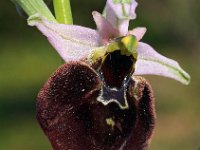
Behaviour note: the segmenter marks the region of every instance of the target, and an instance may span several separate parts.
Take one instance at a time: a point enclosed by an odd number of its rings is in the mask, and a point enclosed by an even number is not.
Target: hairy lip
[[[139,98],[136,102],[134,96],[134,90],[135,80],[131,79],[130,84],[127,88],[126,96],[129,107],[128,109],[122,109],[115,103],[111,103],[106,106],[96,100],[99,95],[99,90],[90,94],[89,93],[95,89],[98,88],[101,82],[98,75],[96,74],[95,70],[85,64],[79,62],[77,63],[70,63],[62,65],[49,79],[39,93],[37,100],[37,118],[43,130],[48,137],[54,149],[55,150],[80,149],[86,150],[99,149],[109,149],[113,150],[121,148],[125,150],[130,149],[142,149],[148,145],[147,143],[151,136],[154,125],[155,119],[152,94],[150,87],[145,80],[141,78],[137,78],[138,82],[138,90],[136,91]],[[88,98],[84,98],[86,94]]]

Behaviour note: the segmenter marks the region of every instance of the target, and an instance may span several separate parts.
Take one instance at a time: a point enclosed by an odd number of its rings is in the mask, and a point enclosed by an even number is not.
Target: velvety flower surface
[[[129,31],[129,21],[136,18],[135,10],[138,4],[135,0],[107,0],[105,10],[105,16],[95,11],[92,14],[98,30],[92,29],[76,25],[69,25],[57,23],[52,17],[48,18],[37,13],[29,17],[28,22],[30,26],[35,26],[47,37],[49,41],[66,63],[57,69],[48,80],[39,93],[37,99],[37,118],[43,130],[48,137],[52,145],[55,150],[147,150],[150,142],[154,127],[156,118],[154,104],[153,92],[146,80],[138,75],[158,75],[172,78],[184,84],[189,84],[190,77],[179,65],[176,61],[167,58],[158,53],[148,44],[140,42],[147,29],[144,27],[138,27]]]
[[[130,80],[129,84],[126,91],[126,96],[129,107],[128,109],[121,109],[116,102],[105,106],[100,102],[96,101],[101,92],[102,85],[103,83],[94,69],[90,67],[86,64],[81,62],[75,62],[62,65],[48,80],[39,93],[37,100],[37,118],[42,128],[49,139],[52,145],[55,150],[135,150],[146,150],[150,141],[155,123],[154,100],[150,85],[141,77],[136,77]],[[137,95],[137,98],[133,95]]]

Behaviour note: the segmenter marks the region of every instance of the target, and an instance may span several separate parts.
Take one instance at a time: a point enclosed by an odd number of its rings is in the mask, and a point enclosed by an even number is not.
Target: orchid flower
[[[172,78],[179,81],[184,84],[189,84],[190,76],[180,67],[178,63],[170,59],[163,56],[158,53],[149,45],[140,41],[146,32],[146,28],[140,27],[128,31],[129,21],[135,19],[136,15],[135,10],[138,4],[135,0],[129,0],[125,1],[121,0],[107,0],[106,7],[106,17],[103,16],[99,13],[95,11],[92,14],[95,22],[97,26],[97,30],[92,29],[76,25],[67,25],[49,21],[45,18],[38,14],[32,16],[28,19],[29,25],[37,27],[48,39],[55,49],[65,61],[67,63],[71,61],[84,61],[91,66],[96,63],[98,59],[103,59],[107,54],[117,50],[120,50],[121,55],[133,56],[136,61],[134,68],[133,76],[138,75],[158,75]],[[101,101],[105,104],[109,104],[109,101]]]
[[[144,27],[138,27],[129,31],[129,21],[136,19],[136,15],[135,11],[138,4],[135,0],[107,0],[105,10],[105,16],[96,11],[91,12],[97,27],[97,30],[76,25],[59,23],[49,12],[43,13],[37,9],[33,8],[34,11],[30,11],[28,22],[29,26],[36,26],[48,39],[51,44],[63,59],[66,63],[57,70],[49,79],[40,92],[37,99],[37,117],[42,128],[56,150],[71,149],[89,149],[135,149],[142,150],[147,149],[149,141],[151,137],[155,121],[155,114],[152,90],[150,86],[140,75],[158,75],[168,77],[177,80],[184,84],[188,84],[190,80],[190,76],[182,69],[176,61],[165,57],[158,53],[149,45],[140,41],[148,29]],[[22,0],[15,0],[22,2],[21,6],[24,7]],[[78,137],[82,139],[79,143]]]

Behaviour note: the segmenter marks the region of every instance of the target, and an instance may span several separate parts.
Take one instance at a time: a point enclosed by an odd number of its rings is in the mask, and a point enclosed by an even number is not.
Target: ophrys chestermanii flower
[[[151,74],[169,77],[188,85],[190,77],[186,72],[182,70],[178,63],[159,54],[149,45],[140,41],[147,30],[141,27],[128,31],[129,21],[136,18],[135,10],[137,5],[136,1],[132,0],[107,0],[105,15],[103,16],[94,10],[93,16],[97,26],[97,30],[75,25],[67,25],[59,23],[51,17],[48,18],[38,13],[31,15],[28,21],[29,25],[36,26],[48,39],[66,63],[59,68],[49,79],[40,92],[37,99],[37,117],[41,126],[53,145],[54,149],[60,150],[65,149],[134,149],[140,150],[147,149],[149,141],[154,127],[155,119],[154,105],[152,91],[149,85],[144,78],[137,76],[140,75]]]

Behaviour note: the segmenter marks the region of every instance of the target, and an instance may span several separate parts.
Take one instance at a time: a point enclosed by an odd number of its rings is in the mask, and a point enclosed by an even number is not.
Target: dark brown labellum
[[[96,100],[101,94],[104,83],[97,72],[85,63],[77,62],[62,65],[47,81],[39,93],[37,99],[37,118],[43,130],[49,139],[54,149],[55,150],[146,150],[148,146],[153,130],[155,122],[154,99],[150,85],[141,77],[130,78],[124,90],[127,102],[129,107],[125,109],[121,109],[118,104],[114,102],[104,105],[100,102]],[[119,87],[120,84],[112,85],[113,83],[109,81],[106,81],[110,87]],[[109,100],[109,95],[107,95],[107,96]],[[118,82],[123,82],[122,80]]]

